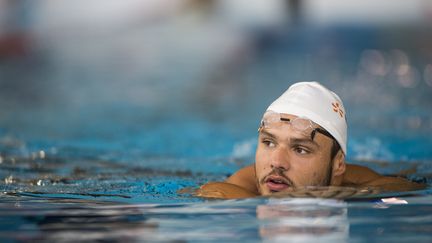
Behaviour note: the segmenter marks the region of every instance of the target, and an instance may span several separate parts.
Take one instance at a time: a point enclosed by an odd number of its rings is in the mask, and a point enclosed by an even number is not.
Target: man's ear
[[[333,170],[332,172],[333,176],[339,176],[343,175],[346,169],[345,156],[341,149],[339,150],[333,160]]]

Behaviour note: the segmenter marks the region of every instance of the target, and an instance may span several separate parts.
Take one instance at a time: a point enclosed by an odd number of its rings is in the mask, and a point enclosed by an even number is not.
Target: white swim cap
[[[347,126],[344,106],[338,95],[326,88],[317,82],[299,82],[294,84],[269,106],[266,110],[280,113],[284,113],[307,118],[319,125],[329,132],[336,140],[339,144],[344,154],[346,154],[347,134]]]

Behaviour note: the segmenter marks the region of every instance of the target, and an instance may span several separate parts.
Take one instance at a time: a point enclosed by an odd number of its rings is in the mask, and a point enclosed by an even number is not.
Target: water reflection
[[[328,199],[293,199],[288,198],[284,199],[270,199],[268,203],[257,206],[257,218],[263,222],[259,230],[260,235],[264,241],[278,242],[280,241],[299,242],[317,240],[321,242],[339,242],[348,240],[349,236],[349,223],[347,215],[348,210],[346,202],[338,200]]]
[[[5,227],[4,223],[0,223],[2,230],[0,237],[4,239],[23,241],[41,241],[45,242],[60,241],[79,241],[77,242],[89,241],[108,240],[112,242],[124,242],[137,241],[145,238],[151,235],[155,235],[157,224],[148,222],[148,218],[138,207],[117,206],[107,203],[86,201],[82,200],[60,199],[54,200],[47,204],[40,204],[33,202],[31,206],[26,201],[13,204],[2,204],[0,210],[4,218],[9,221],[9,226]],[[14,233],[19,225],[20,235]]]
[[[188,241],[235,241],[244,240],[248,242],[260,240],[273,242],[282,241],[297,242],[314,240],[338,242],[347,240],[349,236],[349,224],[347,216],[347,203],[338,200],[328,199],[260,199],[233,201],[210,201],[202,203],[162,205],[158,204],[124,204],[73,199],[46,199],[40,200],[23,197],[9,197],[9,202],[0,205],[0,212],[4,220],[0,221],[0,238],[5,239],[23,241],[93,241],[104,240],[112,242],[125,241],[179,242]],[[14,234],[19,229],[20,235]],[[5,221],[9,221],[6,228]]]
[[[395,197],[353,202],[334,199],[306,198],[259,198],[243,200],[220,200],[195,203],[167,204],[132,204],[65,198],[50,199],[46,196],[40,198],[4,195],[0,209],[0,240],[5,241],[59,241],[160,242],[240,242],[311,242],[315,240],[322,242],[340,242],[373,240],[378,236],[385,241],[393,242],[394,236],[402,232],[401,239],[419,239],[420,242],[430,236],[431,210],[431,197]]]

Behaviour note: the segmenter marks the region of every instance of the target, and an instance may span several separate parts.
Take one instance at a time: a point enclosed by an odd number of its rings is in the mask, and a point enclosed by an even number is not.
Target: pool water
[[[191,146],[188,157],[185,153],[186,145],[180,144],[164,149],[171,152],[164,155],[158,155],[158,136],[167,136],[167,126],[162,121],[150,133],[142,134],[128,133],[129,149],[123,147],[121,138],[111,139],[92,138],[75,141],[71,139],[66,143],[51,138],[45,141],[30,139],[26,142],[6,132],[2,135],[2,154],[0,168],[0,186],[2,194],[0,201],[0,237],[2,242],[43,241],[139,241],[160,242],[241,241],[254,242],[269,241],[276,242],[281,241],[360,242],[380,240],[386,242],[405,241],[430,242],[432,229],[432,192],[430,188],[432,169],[430,160],[397,161],[367,160],[360,157],[352,162],[370,167],[382,173],[402,176],[430,185],[424,190],[410,192],[356,197],[343,199],[321,198],[260,198],[237,200],[211,200],[178,193],[180,189],[197,187],[206,182],[223,180],[236,170],[253,161],[253,150],[256,142],[252,137],[236,143],[233,135],[222,131],[219,135],[211,130],[220,128],[221,124],[196,120],[183,124],[179,120],[177,125],[186,129],[201,130],[205,137],[214,134],[212,142],[217,153],[228,155],[218,156],[205,151],[208,145],[198,144],[181,132],[179,136]],[[146,138],[151,142],[147,149],[134,149],[135,143],[144,146]],[[221,142],[232,145],[230,149],[216,144]],[[127,132],[127,128],[116,127],[116,131]],[[130,143],[130,137],[137,140]],[[199,153],[209,153],[204,157]],[[155,136],[150,139],[144,136]]]
[[[191,11],[161,13],[156,11],[157,16],[141,17],[154,11],[104,11],[97,3],[58,4],[17,1],[17,5],[9,4],[19,15],[9,14],[13,27],[25,37],[14,50],[0,53],[0,242],[84,242],[88,241],[129,242],[312,242],[432,242],[432,38],[430,25],[316,27],[287,25],[279,29],[266,29],[261,26],[224,26],[224,15],[207,11],[209,6],[195,14]],[[238,200],[205,199],[178,193],[181,189],[197,187],[209,181],[221,181],[242,167],[253,163],[257,126],[266,107],[292,83],[305,80],[318,80],[340,95],[346,108],[349,131],[347,159],[350,163],[365,165],[385,175],[396,175],[427,184],[426,190],[345,198],[258,198]],[[83,16],[70,9],[71,5],[89,15]]]

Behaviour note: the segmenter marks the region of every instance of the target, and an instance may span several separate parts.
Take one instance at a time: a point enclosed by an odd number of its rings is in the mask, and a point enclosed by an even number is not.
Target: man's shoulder
[[[241,187],[244,188],[249,191],[254,193],[258,193],[257,187],[256,184],[255,169],[253,164],[250,165],[242,168],[229,177],[225,182],[233,184]]]
[[[197,196],[215,198],[223,198],[227,199],[238,198],[244,198],[253,197],[259,195],[256,185],[255,176],[255,170],[253,165],[249,165],[240,169],[223,182],[211,182],[204,185],[199,188],[196,194]]]
[[[386,176],[380,174],[365,166],[347,164],[347,169],[343,181],[343,185],[346,186],[374,187],[384,191],[407,191],[424,189],[426,186],[425,184],[421,184],[410,181],[402,177]]]
[[[195,193],[196,196],[210,198],[218,198],[231,199],[248,198],[257,196],[257,194],[249,191],[244,188],[237,185],[225,182],[210,182],[206,184],[201,186]]]
[[[343,185],[361,185],[377,179],[383,176],[367,167],[359,165],[353,164],[346,164],[346,170],[343,179]]]

